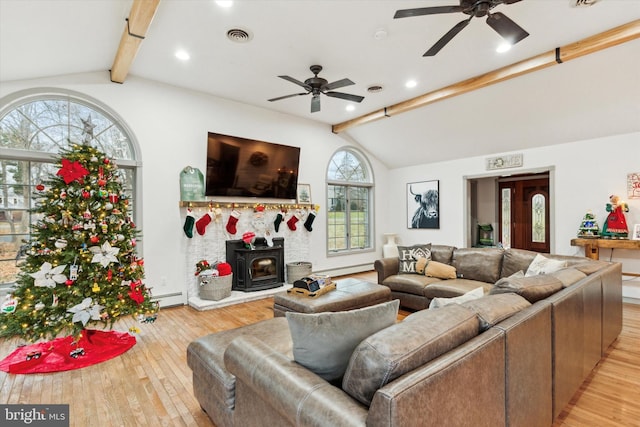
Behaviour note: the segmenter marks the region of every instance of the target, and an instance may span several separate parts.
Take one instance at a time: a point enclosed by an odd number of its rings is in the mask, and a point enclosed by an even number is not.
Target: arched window
[[[68,148],[70,144],[85,142],[104,152],[117,163],[125,189],[131,198],[131,214],[135,214],[135,184],[138,173],[135,145],[132,141],[132,136],[123,123],[104,107],[80,94],[68,92],[50,91],[32,91],[10,95],[0,100],[0,286],[12,283],[15,279],[23,254],[20,249],[29,237],[31,220],[29,210],[33,205],[32,195],[36,186],[57,171],[54,162],[61,149]]]
[[[345,148],[335,153],[329,163],[327,175],[327,203],[328,209],[327,222],[327,246],[329,254],[334,253],[354,252],[373,249],[372,238],[372,197],[374,184],[371,171],[364,156],[351,148]]]

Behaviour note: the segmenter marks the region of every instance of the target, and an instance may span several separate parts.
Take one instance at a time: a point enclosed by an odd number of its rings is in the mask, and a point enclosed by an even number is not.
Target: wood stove
[[[247,248],[243,240],[226,240],[226,260],[231,265],[233,273],[232,289],[247,292],[270,289],[283,286],[284,282],[284,238],[273,238],[273,246],[269,247],[264,238],[256,238],[253,249]]]

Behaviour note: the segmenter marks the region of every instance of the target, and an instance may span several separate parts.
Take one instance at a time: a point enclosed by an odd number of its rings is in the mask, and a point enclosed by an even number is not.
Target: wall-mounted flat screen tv
[[[301,148],[208,132],[206,180],[205,196],[251,197],[296,200],[300,149]]]

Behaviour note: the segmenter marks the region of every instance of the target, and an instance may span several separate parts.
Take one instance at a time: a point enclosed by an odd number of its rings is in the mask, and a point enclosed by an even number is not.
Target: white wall
[[[640,133],[633,133],[522,151],[524,158],[524,167],[500,171],[504,173],[518,173],[552,169],[552,214],[555,227],[552,231],[552,253],[584,256],[583,248],[570,246],[570,240],[575,237],[581,220],[587,210],[593,210],[601,226],[607,215],[605,208],[610,194],[619,194],[623,200],[627,200],[627,174],[640,172]],[[405,244],[428,242],[464,246],[466,241],[465,210],[469,208],[466,201],[465,178],[487,176],[484,157],[475,157],[460,160],[399,169],[390,171],[388,186],[385,193],[389,199],[389,205],[400,207],[390,212],[389,224],[399,224],[392,231],[398,233],[400,241]],[[406,227],[407,204],[406,193],[406,183],[427,180],[440,180],[440,230],[413,230]],[[623,262],[623,271],[640,273],[640,251],[616,249],[612,250],[600,249],[600,259]],[[640,222],[640,199],[628,200],[630,212],[625,215],[630,228]],[[640,298],[640,279],[625,281],[625,295]]]
[[[145,261],[146,283],[153,288],[154,296],[178,293],[170,302],[186,302],[188,286],[193,282],[194,266],[184,260],[195,253],[208,255],[210,261],[219,258],[220,239],[225,235],[214,233],[216,229],[221,230],[228,217],[228,210],[219,224],[210,226],[203,237],[194,232],[194,239],[187,239],[183,232],[184,214],[179,207],[179,173],[187,164],[205,171],[207,135],[209,131],[301,147],[301,157],[299,182],[311,184],[312,201],[321,207],[314,224],[313,232],[309,233],[298,223],[297,237],[308,243],[310,259],[299,259],[306,253],[287,253],[289,259],[312,261],[314,272],[358,265],[372,265],[380,251],[329,258],[326,254],[325,176],[328,161],[335,151],[344,146],[359,146],[354,142],[332,133],[330,126],[211,96],[130,76],[124,84],[111,83],[107,71],[25,81],[3,82],[0,88],[0,98],[21,90],[46,87],[67,89],[85,94],[99,101],[117,114],[132,131],[141,148],[143,167],[142,218],[135,223],[142,230],[141,249]],[[384,182],[388,173],[379,161],[369,156],[376,181]],[[375,211],[382,211],[386,208],[381,197],[375,200]],[[285,224],[281,225],[285,240],[292,236]],[[196,220],[204,214],[205,209],[195,209]],[[247,221],[252,212],[245,212],[243,221]]]

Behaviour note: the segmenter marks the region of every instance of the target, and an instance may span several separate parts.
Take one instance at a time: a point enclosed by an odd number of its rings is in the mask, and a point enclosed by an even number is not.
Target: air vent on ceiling
[[[251,33],[246,30],[238,28],[234,28],[227,31],[227,38],[234,42],[240,43],[244,43],[249,42],[252,38]]]
[[[367,90],[368,92],[373,93],[381,92],[383,89],[383,87],[379,85],[373,85],[367,88]]]
[[[574,7],[591,6],[595,4],[595,3],[600,0],[570,0],[570,4],[573,8]]]

